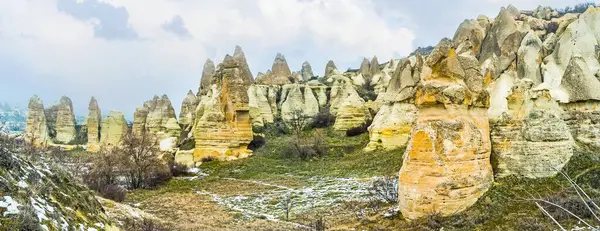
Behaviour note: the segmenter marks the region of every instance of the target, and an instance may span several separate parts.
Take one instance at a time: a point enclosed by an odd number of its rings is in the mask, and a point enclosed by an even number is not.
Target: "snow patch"
[[[0,200],[0,207],[5,208],[6,208],[6,210],[3,214],[4,218],[5,217],[8,215],[15,215],[20,213],[18,207],[21,206],[19,203],[14,200],[9,196],[4,196],[4,201]]]

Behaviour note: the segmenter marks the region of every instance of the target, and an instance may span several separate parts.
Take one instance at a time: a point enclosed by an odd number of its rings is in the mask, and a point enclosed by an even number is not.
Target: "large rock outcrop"
[[[515,175],[533,178],[551,177],[557,174],[570,159],[573,154],[573,140],[568,126],[562,118],[563,112],[559,105],[550,95],[549,91],[544,89],[532,90],[533,81],[529,79],[524,79],[517,82],[508,97],[508,104],[509,112],[503,114],[502,118],[491,120],[492,128],[491,136],[492,142],[492,156],[496,176],[500,177]]]
[[[100,133],[101,111],[97,101],[93,96],[89,102],[88,109],[88,116],[86,120],[87,126],[88,148],[89,151],[98,151],[100,148],[99,144],[100,142]]]
[[[132,130],[132,134],[138,136],[138,137],[142,136],[146,131],[147,133],[146,127],[146,123],[149,112],[152,102],[153,101],[148,101],[143,104],[143,106],[136,108],[133,117]]]
[[[55,129],[56,133],[55,140],[60,143],[67,144],[74,140],[76,136],[76,131],[75,124],[76,126],[75,118],[73,110],[73,105],[71,99],[65,96],[62,96],[59,103],[57,106],[56,115]]]
[[[123,113],[115,111],[111,111],[107,117],[101,122],[101,126],[100,145],[104,148],[110,149],[116,147],[120,145],[123,138],[127,133],[128,130],[127,123],[123,114]]]
[[[445,215],[455,214],[469,207],[492,186],[493,179],[492,167],[490,163],[491,143],[489,137],[490,132],[487,111],[489,99],[487,92],[482,89],[483,79],[477,72],[469,73],[469,69],[474,68],[478,71],[477,61],[471,52],[457,54],[455,44],[448,40],[441,41],[424,64],[431,67],[432,71],[417,86],[415,102],[419,110],[417,119],[411,131],[411,137],[406,150],[402,167],[399,176],[399,208],[405,218],[414,219],[436,212]]]
[[[342,73],[338,70],[336,65],[335,64],[332,60],[329,60],[326,65],[324,75],[325,77],[329,77],[333,75],[340,74]]]
[[[25,138],[26,136],[27,141],[31,143],[36,146],[44,146],[48,143],[49,139],[49,133],[47,125],[46,117],[44,108],[42,100],[35,94],[30,100],[28,106],[28,115],[26,123]]]
[[[196,120],[194,130],[194,135],[196,143],[194,153],[194,161],[198,162],[207,157],[214,157],[225,160],[248,157],[252,152],[247,147],[253,138],[250,119],[248,88],[253,83],[241,75],[241,71],[242,65],[235,59],[231,56],[227,55],[220,65],[214,78],[214,82],[212,88],[212,93],[209,94],[210,98],[201,102],[196,113]]]
[[[307,61],[305,61],[302,65],[301,71],[300,71],[302,78],[303,81],[306,82],[310,80],[314,75],[312,68],[309,62]]]
[[[319,110],[319,103],[313,92],[309,86],[305,86],[298,84],[284,86],[284,93],[282,94],[285,98],[281,105],[281,117],[283,121],[290,121],[300,118],[298,117],[311,119],[318,114]]]

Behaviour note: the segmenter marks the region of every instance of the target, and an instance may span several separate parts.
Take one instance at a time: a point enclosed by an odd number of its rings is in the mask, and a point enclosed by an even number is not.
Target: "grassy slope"
[[[237,213],[212,203],[209,196],[195,194],[194,191],[207,191],[221,195],[240,195],[275,190],[275,188],[241,181],[224,180],[224,178],[231,178],[260,181],[295,188],[307,185],[306,180],[312,177],[366,178],[374,176],[395,176],[401,167],[403,150],[383,151],[368,153],[361,151],[368,140],[367,134],[356,137],[341,137],[326,131],[330,151],[329,156],[317,160],[305,161],[289,157],[289,145],[293,137],[287,136],[269,138],[267,145],[256,151],[254,156],[250,158],[231,162],[209,162],[201,166],[202,171],[211,175],[201,180],[191,181],[177,178],[155,190],[136,190],[127,197],[129,202],[142,202],[142,208],[164,219],[179,225],[181,229],[235,230],[241,227],[254,230],[285,230],[291,228],[263,220],[245,220]],[[352,227],[369,230],[438,230],[443,227],[447,230],[541,230],[556,229],[549,219],[543,216],[532,201],[528,201],[533,195],[547,198],[556,195],[563,199],[570,197],[559,193],[568,190],[568,183],[561,177],[547,179],[527,180],[510,177],[496,181],[491,189],[471,208],[466,211],[451,217],[441,218],[434,216],[411,222],[407,222],[400,217],[383,218],[381,213],[359,222],[356,218],[343,212],[338,208],[330,208],[339,216],[330,220],[335,220],[334,229],[341,229]],[[580,152],[566,168],[569,175],[574,176],[597,163],[592,154]],[[600,171],[592,170],[578,179],[583,185],[593,185],[595,189]],[[574,225],[574,219],[560,221],[565,224]],[[297,218],[298,224],[308,220]]]

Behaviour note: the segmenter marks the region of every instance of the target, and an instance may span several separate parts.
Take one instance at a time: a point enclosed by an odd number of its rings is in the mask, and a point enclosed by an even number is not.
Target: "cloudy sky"
[[[31,95],[38,94],[48,106],[65,94],[73,99],[76,115],[86,115],[89,98],[95,95],[105,115],[110,109],[122,111],[130,118],[135,108],[155,95],[168,94],[178,112],[182,100],[188,90],[197,91],[204,61],[209,58],[218,63],[238,45],[243,47],[253,74],[268,71],[278,51],[284,54],[292,70],[299,70],[303,61],[308,60],[317,74],[322,76],[327,60],[333,59],[340,69],[358,67],[362,58],[377,55],[381,62],[396,57],[403,57],[419,46],[435,45],[442,37],[452,37],[457,26],[466,18],[476,18],[480,13],[494,18],[502,6],[512,4],[521,9],[532,9],[541,4],[559,7],[581,3],[586,0],[322,0],[0,0],[0,102],[6,101],[15,105],[26,106]]]

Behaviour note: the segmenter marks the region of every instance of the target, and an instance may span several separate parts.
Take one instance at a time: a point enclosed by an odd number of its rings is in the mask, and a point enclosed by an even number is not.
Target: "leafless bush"
[[[167,231],[171,230],[170,228],[153,220],[145,218],[144,218],[140,221],[133,219],[127,218],[129,219],[125,219],[122,226],[123,230],[134,231]]]
[[[312,127],[315,128],[323,128],[328,127],[334,124],[336,119],[334,115],[330,113],[330,106],[326,104],[313,119],[312,123]]]
[[[397,203],[398,199],[398,177],[384,177],[386,178],[381,178],[374,181],[369,189],[369,194],[379,200],[382,200],[388,203]]]
[[[121,147],[116,150],[118,152],[123,156],[122,172],[127,180],[128,187],[133,189],[142,188],[151,188],[163,182],[168,181],[171,177],[170,169],[166,163],[160,159],[160,153],[158,140],[153,136],[146,132],[142,132],[141,136],[130,133],[124,136]]]
[[[289,128],[296,137],[296,138],[300,138],[302,135],[302,133],[307,126],[310,122],[311,118],[305,115],[305,114],[301,109],[297,109],[292,112],[291,115],[292,118],[284,121],[285,125]]]
[[[118,202],[122,202],[126,199],[127,191],[123,188],[122,187],[115,185],[111,184],[103,187],[99,192],[100,193],[102,197]]]
[[[286,222],[288,219],[289,221],[290,214],[294,204],[293,205],[293,201],[292,194],[290,193],[286,195],[281,204],[281,207],[284,213]]]
[[[324,156],[328,154],[328,148],[324,137],[321,132],[317,132],[311,137],[300,137],[292,141],[292,151],[294,155],[302,160],[307,160]]]
[[[324,216],[317,216],[315,220],[311,222],[310,226],[309,226],[311,231],[325,231],[327,228],[326,224],[326,220]]]

